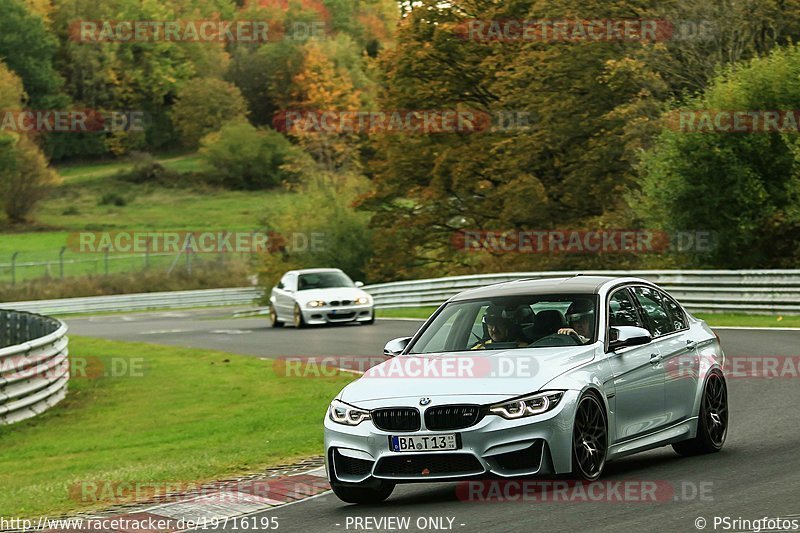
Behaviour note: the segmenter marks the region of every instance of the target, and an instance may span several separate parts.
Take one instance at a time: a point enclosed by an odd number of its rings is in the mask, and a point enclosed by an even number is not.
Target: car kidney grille
[[[371,417],[376,427],[386,431],[416,431],[420,429],[421,425],[421,420],[419,411],[415,408],[389,408],[385,409],[379,409],[371,411]]]
[[[425,424],[427,429],[434,430],[452,430],[466,428],[475,424],[481,419],[481,410],[479,406],[473,405],[446,405],[442,406],[431,407],[425,411]]]
[[[379,460],[375,470],[375,475],[390,477],[413,477],[418,476],[423,477],[429,475],[469,475],[482,473],[485,469],[474,455],[463,453],[443,453],[422,454],[405,456],[390,456]]]

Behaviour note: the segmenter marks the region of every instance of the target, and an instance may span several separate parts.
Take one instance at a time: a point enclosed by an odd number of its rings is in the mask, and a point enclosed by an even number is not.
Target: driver
[[[563,335],[571,335],[579,337],[582,344],[587,343],[592,336],[592,329],[594,322],[594,304],[589,300],[581,299],[573,301],[567,311],[566,316],[569,323],[570,327],[559,329],[557,333]]]
[[[514,318],[515,314],[513,308],[491,305],[487,309],[482,319],[484,330],[488,338],[475,344],[471,349],[491,349],[491,345],[495,343],[516,342],[518,348],[528,346],[529,341],[525,340],[520,327]]]

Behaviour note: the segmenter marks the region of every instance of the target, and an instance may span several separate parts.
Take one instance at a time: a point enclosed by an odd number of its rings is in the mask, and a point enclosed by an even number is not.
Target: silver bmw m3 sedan
[[[705,322],[690,315],[676,300],[654,284],[641,279],[577,276],[569,278],[513,281],[464,291],[440,306],[413,337],[390,340],[384,351],[390,358],[345,387],[332,402],[324,419],[327,475],[336,496],[348,503],[373,503],[387,499],[397,483],[446,481],[487,477],[504,478],[565,474],[582,481],[599,479],[607,462],[634,453],[671,444],[681,456],[718,452],[727,439],[728,405],[723,352],[718,338]]]

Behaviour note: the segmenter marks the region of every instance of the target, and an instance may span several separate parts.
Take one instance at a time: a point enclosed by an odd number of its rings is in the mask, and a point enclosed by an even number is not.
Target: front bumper
[[[476,424],[465,429],[441,431],[426,430],[425,425],[417,432],[385,431],[377,428],[370,419],[356,426],[347,426],[336,423],[325,417],[325,435],[326,467],[330,482],[357,483],[373,478],[390,480],[399,483],[466,479],[487,475],[506,477],[561,474],[571,471],[572,436],[575,407],[579,396],[579,391],[566,391],[558,406],[547,413],[516,420],[507,420],[495,415],[486,415]],[[454,433],[459,435],[460,449],[452,451],[393,452],[389,446],[389,437],[393,435],[432,435]],[[464,397],[450,398],[436,397],[437,406],[466,403]],[[390,407],[407,407],[412,405],[394,404]]]
[[[363,322],[372,320],[374,315],[374,304],[362,304],[360,305],[338,306],[325,306],[317,308],[307,308],[301,309],[304,320],[307,324],[321,324],[332,323],[355,322]]]

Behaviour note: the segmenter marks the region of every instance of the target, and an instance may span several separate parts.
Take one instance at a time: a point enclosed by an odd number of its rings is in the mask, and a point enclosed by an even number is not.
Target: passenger
[[[512,342],[516,343],[518,347],[524,347],[529,345],[529,341],[525,340],[520,326],[515,319],[514,308],[504,308],[500,306],[490,305],[487,309],[482,319],[486,340],[480,341],[470,349],[492,349],[492,344]]]
[[[566,317],[571,327],[559,329],[557,333],[563,335],[568,335],[577,336],[580,340],[581,344],[585,344],[592,338],[593,334],[592,329],[594,325],[594,317],[595,315],[594,304],[589,300],[582,299],[573,301],[567,311]]]

